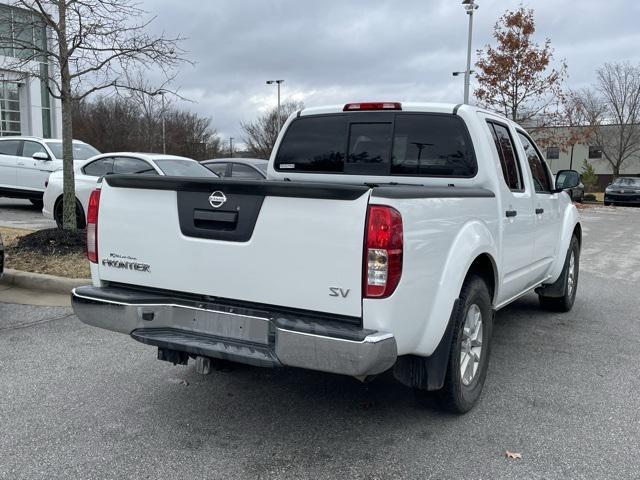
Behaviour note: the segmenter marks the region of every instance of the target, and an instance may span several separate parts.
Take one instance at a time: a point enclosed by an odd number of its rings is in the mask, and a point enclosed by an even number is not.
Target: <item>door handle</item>
[[[542,214],[544,213],[544,209],[542,208],[536,208],[535,211],[536,214]]]
[[[517,216],[517,211],[515,210],[508,210],[504,213],[506,213],[506,217],[510,218],[513,217]]]

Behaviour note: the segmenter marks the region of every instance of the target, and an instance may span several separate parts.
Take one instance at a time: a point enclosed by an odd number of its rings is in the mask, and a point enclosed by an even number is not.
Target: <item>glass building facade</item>
[[[54,121],[51,95],[47,87],[49,71],[46,55],[41,54],[47,49],[47,31],[45,25],[38,16],[29,11],[0,3],[0,55],[8,59],[6,63],[11,67],[11,59],[28,60],[40,70],[31,77],[17,81],[14,73],[10,71],[0,72],[0,136],[17,135],[33,135],[52,138]],[[25,131],[25,126],[37,125],[42,124],[42,131]],[[41,115],[41,122],[34,122],[33,115]],[[31,115],[29,119],[21,118],[26,115]],[[41,105],[33,104],[39,100]],[[31,89],[28,93],[22,90]]]

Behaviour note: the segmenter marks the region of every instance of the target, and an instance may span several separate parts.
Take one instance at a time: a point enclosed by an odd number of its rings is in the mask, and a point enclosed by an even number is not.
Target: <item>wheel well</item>
[[[578,241],[579,246],[581,246],[582,240],[582,231],[581,224],[579,223],[577,223],[572,234],[575,235]]]
[[[75,201],[76,199],[76,204],[80,209],[82,221],[83,225],[86,222],[85,214],[84,209],[80,201],[76,196]],[[60,204],[61,204],[63,199],[63,195],[60,195],[56,200],[54,203],[53,213],[55,216],[55,211],[59,205]]]
[[[471,265],[467,274],[467,278],[472,274],[478,275],[486,281],[492,300],[495,300],[495,295],[497,272],[495,264],[492,257],[489,254],[483,253],[476,258]]]

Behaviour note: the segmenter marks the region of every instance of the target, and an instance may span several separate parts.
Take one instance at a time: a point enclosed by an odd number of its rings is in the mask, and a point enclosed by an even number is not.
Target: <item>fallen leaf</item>
[[[188,381],[187,381],[183,379],[183,380],[180,381],[180,384],[186,386],[190,385],[189,384]]]
[[[522,454],[520,453],[512,452],[508,450],[506,452],[506,457],[509,459],[522,459]]]

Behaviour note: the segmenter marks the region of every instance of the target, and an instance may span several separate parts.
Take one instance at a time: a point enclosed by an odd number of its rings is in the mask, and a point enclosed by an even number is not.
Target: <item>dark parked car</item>
[[[583,202],[585,192],[584,189],[584,185],[580,179],[580,183],[576,186],[565,190],[569,195],[572,200],[581,203]],[[560,184],[564,183],[564,179],[560,178],[558,183]]]
[[[606,187],[604,198],[604,205],[628,204],[629,205],[636,204],[640,205],[640,177],[619,177]]]
[[[266,179],[268,160],[247,158],[225,158],[221,159],[207,160],[201,163],[214,173],[221,177],[241,178],[247,180],[253,179],[260,180]]]

